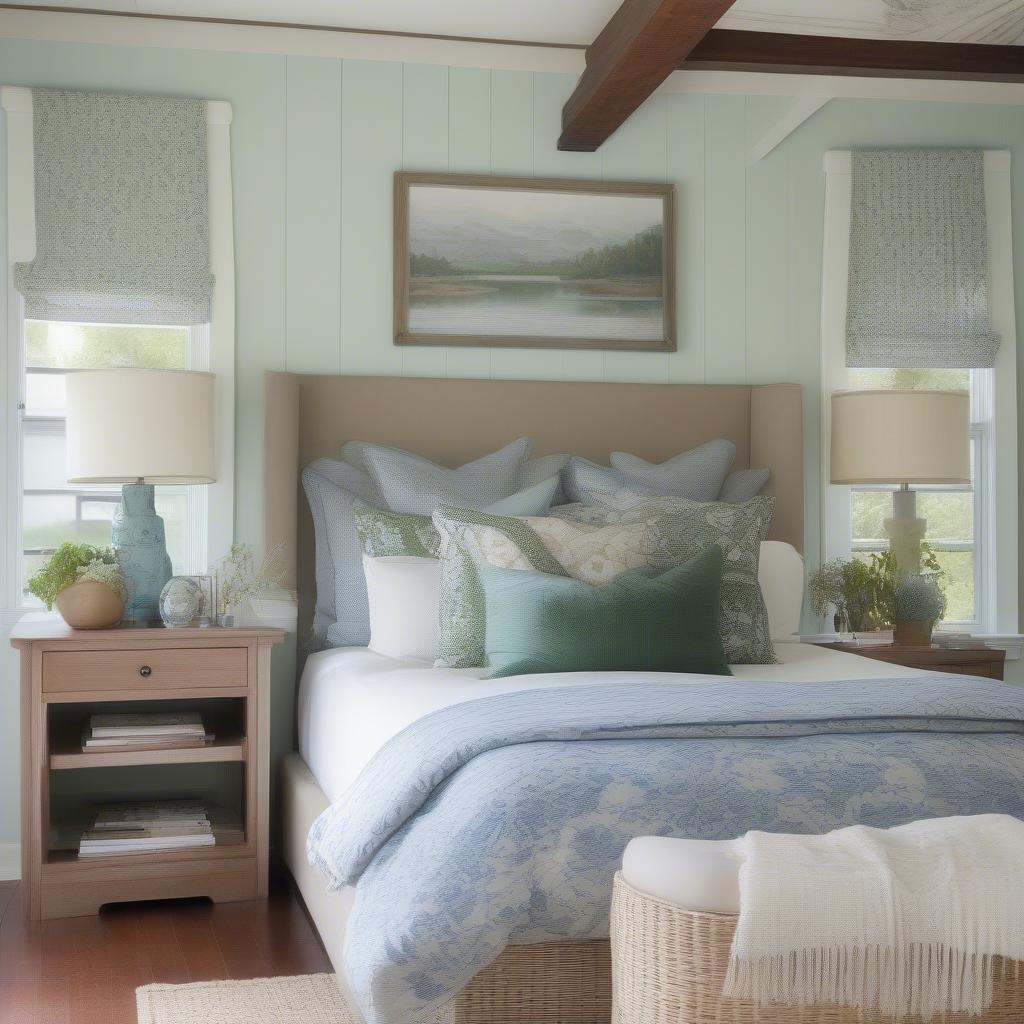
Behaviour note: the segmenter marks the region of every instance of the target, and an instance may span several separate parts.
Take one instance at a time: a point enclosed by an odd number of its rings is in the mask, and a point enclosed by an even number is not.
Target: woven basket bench
[[[893,1020],[873,1012],[837,1006],[758,1006],[749,1002],[725,999],[721,994],[737,919],[735,915],[694,912],[644,894],[626,883],[620,874],[616,875],[611,916],[612,976],[612,1024],[893,1024]],[[949,1014],[933,1017],[930,1024],[1024,1024],[1024,973],[1019,962],[997,962],[993,1004],[983,1016]],[[914,1024],[922,1018],[902,1018],[902,1024]]]

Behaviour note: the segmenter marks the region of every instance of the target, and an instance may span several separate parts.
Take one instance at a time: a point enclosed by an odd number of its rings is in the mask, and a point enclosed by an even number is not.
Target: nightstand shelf
[[[247,757],[246,739],[243,735],[216,735],[214,741],[201,747],[189,747],[126,751],[107,750],[99,751],[82,751],[80,743],[55,740],[51,742],[49,763],[51,770],[70,770],[101,767],[126,767],[148,765],[175,765],[199,763],[245,762]]]
[[[22,878],[27,890],[26,913],[32,920],[96,913],[105,903],[201,896],[222,902],[266,897],[268,866],[270,651],[286,634],[274,629],[183,629],[130,627],[75,632],[54,616],[28,615],[15,627],[10,639],[21,655],[22,761]],[[133,852],[101,857],[79,857],[78,838],[92,823],[97,804],[179,798],[195,799],[209,810],[217,844],[199,848]],[[82,750],[82,734],[92,712],[198,711],[214,739],[205,746],[130,750]]]

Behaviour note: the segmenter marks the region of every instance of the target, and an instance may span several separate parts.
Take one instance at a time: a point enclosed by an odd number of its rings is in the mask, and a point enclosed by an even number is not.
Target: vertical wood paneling
[[[484,69],[451,67],[449,71],[449,109],[450,113],[449,156],[450,167],[453,171],[486,174],[491,171],[491,72]]]
[[[576,85],[577,79],[573,75],[555,74],[535,74],[534,79],[534,170],[536,175],[544,177],[563,177],[600,179],[602,173],[601,158],[597,153],[565,153],[557,150],[557,141],[561,131],[561,109]],[[538,352],[537,358],[533,360],[537,376],[551,379],[604,380],[604,353],[599,351],[551,350]]]
[[[447,66],[406,64],[403,71],[403,166],[408,170],[426,170],[447,171],[449,166],[449,70]],[[401,348],[403,375],[440,377],[445,375],[445,350],[438,347],[405,346]]]
[[[639,180],[661,182],[668,180],[668,139],[667,104],[664,96],[656,95],[649,100],[601,147],[602,175],[605,180]],[[664,383],[669,380],[669,353],[640,353],[609,351],[604,354],[604,375],[607,380]]]
[[[449,71],[449,169],[454,172],[488,174],[491,167],[491,72],[487,70],[452,67]],[[445,375],[456,377],[487,378],[491,375],[491,350],[486,348],[450,348],[445,350]]]
[[[402,163],[402,64],[346,60],[343,64],[342,97],[342,222],[341,245],[342,303],[342,372],[360,374],[401,374],[402,350],[393,344],[392,283],[392,203],[393,173]]]
[[[746,204],[747,212],[746,289],[747,378],[751,383],[789,380],[795,368],[792,347],[793,334],[789,327],[789,307],[787,263],[789,224],[787,204],[789,173],[788,149],[784,143],[765,158],[748,164]],[[784,111],[787,102],[772,98],[749,97],[747,103],[746,151],[756,144]]]
[[[676,303],[677,351],[669,355],[669,379],[673,382],[702,382],[704,378],[704,282],[705,278],[704,249],[705,219],[704,215],[705,97],[698,95],[670,95],[665,97],[668,107],[667,148],[668,176],[675,186],[676,211]]]
[[[746,204],[745,96],[710,95],[706,97],[705,174],[705,379],[709,382],[743,382],[746,374]]]
[[[286,367],[294,372],[340,373],[341,357],[340,313],[341,287],[340,235],[341,231],[341,62],[332,59],[288,57],[287,62],[286,199]]]
[[[528,72],[514,71],[492,71],[491,76],[491,114],[490,137],[491,142],[490,165],[492,173],[500,175],[532,175],[534,171],[534,75]]]

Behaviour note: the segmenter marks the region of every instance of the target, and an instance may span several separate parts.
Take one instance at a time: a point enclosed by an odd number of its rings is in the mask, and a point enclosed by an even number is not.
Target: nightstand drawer
[[[159,649],[47,652],[42,655],[42,692],[58,692],[216,688],[244,688],[247,684],[247,650],[243,648],[169,648]]]

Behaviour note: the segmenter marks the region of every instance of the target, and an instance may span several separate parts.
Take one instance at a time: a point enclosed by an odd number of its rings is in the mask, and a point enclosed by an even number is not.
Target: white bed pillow
[[[390,556],[374,557],[363,555],[363,565],[367,589],[370,630],[369,650],[388,657],[420,659],[432,663],[437,651],[440,565],[438,559],[412,556]]]
[[[758,579],[767,611],[772,641],[792,641],[794,634],[799,634],[802,609],[804,582],[804,564],[801,556],[791,544],[777,541],[762,541],[758,572]]]

